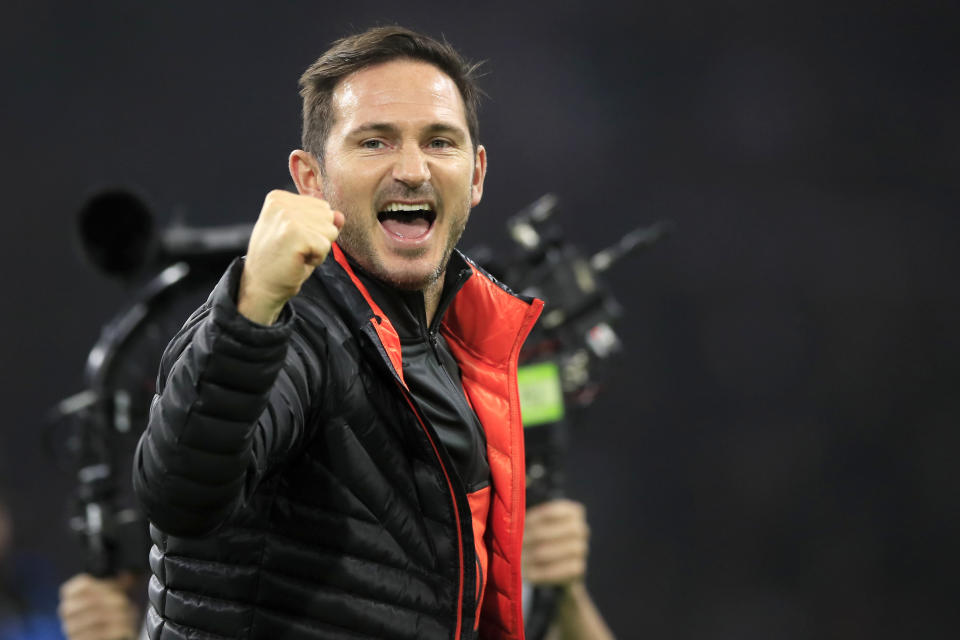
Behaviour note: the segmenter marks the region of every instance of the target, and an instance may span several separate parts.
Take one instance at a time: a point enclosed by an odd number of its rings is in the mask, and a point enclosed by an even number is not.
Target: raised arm
[[[305,414],[310,410],[309,380],[315,381],[323,364],[322,348],[290,348],[295,321],[291,306],[286,304],[329,251],[343,218],[320,199],[283,192],[270,192],[251,237],[247,261],[235,261],[203,307],[193,315],[164,353],[149,422],[136,451],[133,472],[134,488],[150,520],[164,532],[181,535],[201,535],[213,531],[243,505],[266,472],[296,446],[303,431]]]

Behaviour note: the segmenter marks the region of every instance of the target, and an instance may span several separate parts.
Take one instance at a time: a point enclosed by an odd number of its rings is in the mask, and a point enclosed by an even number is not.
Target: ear
[[[291,152],[288,162],[290,175],[300,195],[308,195],[323,199],[323,183],[319,164],[313,154],[303,150],[298,149]]]
[[[475,158],[471,189],[471,206],[474,207],[480,203],[483,191],[483,185],[487,168],[487,161],[486,150],[482,145],[478,145]]]

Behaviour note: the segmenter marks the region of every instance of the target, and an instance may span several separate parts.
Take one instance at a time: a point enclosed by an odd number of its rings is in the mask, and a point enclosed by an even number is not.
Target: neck
[[[441,273],[440,277],[434,282],[426,287],[423,291],[423,295],[425,307],[425,315],[428,327],[430,326],[439,304],[445,279],[445,274]]]
[[[471,275],[470,267],[461,256],[451,257],[453,267],[451,272],[451,262],[448,262],[435,281],[418,290],[399,289],[393,285],[370,274],[348,254],[344,253],[350,267],[366,288],[369,294],[398,330],[403,332],[403,326],[413,336],[429,329],[443,304],[445,309],[448,302],[444,297],[448,275],[452,277],[450,294],[452,298]]]

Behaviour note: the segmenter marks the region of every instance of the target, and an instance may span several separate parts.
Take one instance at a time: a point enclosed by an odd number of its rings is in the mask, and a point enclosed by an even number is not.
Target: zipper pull
[[[443,365],[439,352],[439,342],[437,334],[433,329],[428,330],[428,340],[430,345],[438,364]]]

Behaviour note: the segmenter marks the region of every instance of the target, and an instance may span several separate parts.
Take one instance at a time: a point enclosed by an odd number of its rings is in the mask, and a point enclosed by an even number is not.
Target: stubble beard
[[[439,262],[426,274],[406,271],[402,272],[392,271],[384,264],[374,248],[371,235],[380,232],[379,223],[374,213],[372,225],[365,227],[363,217],[371,214],[355,210],[345,202],[338,202],[339,198],[331,198],[329,202],[332,208],[340,211],[344,214],[345,220],[337,240],[343,250],[372,276],[398,289],[409,291],[425,291],[436,285],[440,281],[444,274],[451,255],[465,229],[470,210],[469,192],[457,212],[452,212],[453,218]],[[427,252],[427,248],[413,248],[399,253],[405,259],[416,259],[421,257]]]

